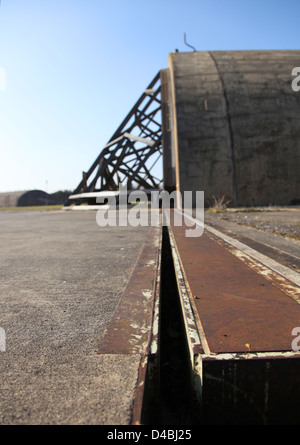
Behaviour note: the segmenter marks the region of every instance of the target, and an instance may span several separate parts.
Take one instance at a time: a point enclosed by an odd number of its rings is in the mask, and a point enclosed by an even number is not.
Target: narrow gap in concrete
[[[157,400],[154,406],[147,406],[147,412],[148,414],[146,423],[150,424],[171,425],[185,425],[193,423],[193,398],[192,373],[189,352],[177,284],[168,231],[167,227],[163,227],[162,254],[161,281],[160,312],[159,358],[157,362],[158,383],[155,387],[148,382],[147,387],[157,392],[157,397],[145,397],[145,400]],[[153,369],[151,374],[153,377]]]

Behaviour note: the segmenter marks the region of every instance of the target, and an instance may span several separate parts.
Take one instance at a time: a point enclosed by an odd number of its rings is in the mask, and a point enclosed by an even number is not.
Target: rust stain
[[[217,242],[246,264],[248,266],[262,276],[268,280],[272,282],[273,285],[277,287],[300,304],[300,288],[295,284],[283,276],[259,262],[260,261],[255,260],[245,253],[241,251],[227,243],[221,240],[216,239],[216,243]]]
[[[158,268],[160,260],[161,231],[161,227],[152,227],[147,240],[138,259],[133,272],[131,276],[117,308],[101,342],[98,352],[100,354],[148,354],[150,345],[152,332],[154,308],[157,292],[157,283],[159,272]]]
[[[141,420],[142,414],[141,416],[143,405],[143,401],[145,389],[145,385],[147,369],[147,359],[143,356],[140,363],[138,377],[133,402],[131,416],[131,420],[130,425],[141,425]]]

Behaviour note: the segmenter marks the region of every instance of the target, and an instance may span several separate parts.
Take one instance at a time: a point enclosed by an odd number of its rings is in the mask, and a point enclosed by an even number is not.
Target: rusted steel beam
[[[159,311],[160,283],[161,255],[162,231],[161,225],[149,229],[148,237],[139,256],[125,290],[122,296],[112,319],[106,330],[98,350],[98,354],[131,354],[140,356],[140,361],[135,392],[133,396],[131,419],[131,424],[136,425],[142,423],[142,419],[145,415],[145,396],[150,404],[149,399],[157,397],[158,373]]]
[[[294,327],[298,326],[300,321],[300,305],[281,289],[274,285],[218,243],[206,232],[199,238],[185,238],[185,227],[177,227],[173,225],[170,228],[184,272],[191,297],[197,310],[197,316],[201,322],[210,352],[216,353],[243,352],[291,351],[291,333]]]
[[[300,291],[296,275],[291,282],[288,272],[271,262],[273,269],[268,268],[266,258],[258,257],[264,262],[259,261],[250,249],[240,243],[227,237],[221,238],[208,227],[200,238],[189,238],[185,236],[187,227],[176,227],[171,213],[169,232],[172,252],[186,328],[187,339],[190,347],[191,359],[194,375],[194,392],[203,424],[294,424],[299,422],[300,404],[300,351],[293,347],[294,334],[293,329],[300,325]]]
[[[202,423],[207,424],[231,424],[256,425],[260,424],[267,425],[294,425],[299,424],[300,403],[300,354],[295,352],[275,352],[271,353],[227,354],[196,356],[196,367],[199,366],[199,376],[201,375],[202,388],[201,395]]]

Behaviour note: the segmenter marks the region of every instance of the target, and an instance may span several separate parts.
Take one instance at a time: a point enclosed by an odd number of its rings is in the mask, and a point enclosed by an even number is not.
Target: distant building
[[[28,191],[22,191],[8,192],[0,193],[0,208],[7,207],[35,206],[44,205],[52,205],[57,204],[57,200],[51,195],[41,190],[30,190]]]
[[[48,205],[52,205],[56,204],[56,201],[47,193],[41,190],[30,190],[21,195],[18,200],[17,206],[31,206]]]

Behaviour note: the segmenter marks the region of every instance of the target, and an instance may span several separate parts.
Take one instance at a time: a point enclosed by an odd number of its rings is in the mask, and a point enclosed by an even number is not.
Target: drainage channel
[[[142,424],[169,425],[185,425],[198,423],[198,410],[194,409],[193,386],[193,373],[185,328],[176,278],[169,237],[168,228],[163,226],[161,269],[161,276],[159,346],[158,360],[149,366],[145,391]]]

